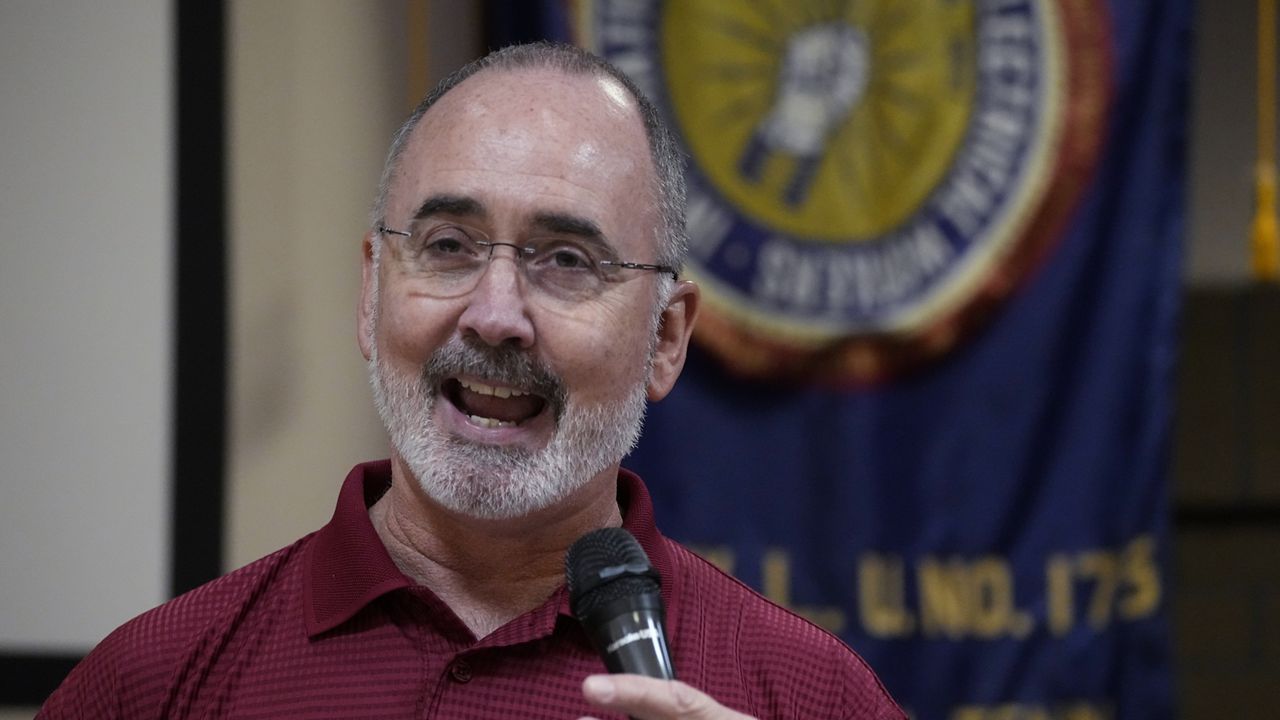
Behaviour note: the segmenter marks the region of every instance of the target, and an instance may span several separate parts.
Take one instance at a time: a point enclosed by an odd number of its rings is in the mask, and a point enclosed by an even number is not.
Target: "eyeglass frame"
[[[670,274],[673,280],[679,281],[679,271],[673,266],[626,261],[598,260],[596,264],[602,266],[664,273]],[[500,242],[488,240],[471,239],[479,247],[489,249],[488,260],[492,261],[494,248],[501,246],[511,247],[519,257],[531,255],[537,252],[537,248],[505,242]],[[409,238],[413,238],[413,232],[393,229],[379,222],[376,226],[376,231],[381,235],[389,234]],[[451,222],[447,225],[452,225],[467,231],[473,231],[488,239],[489,235],[478,229],[461,223]]]

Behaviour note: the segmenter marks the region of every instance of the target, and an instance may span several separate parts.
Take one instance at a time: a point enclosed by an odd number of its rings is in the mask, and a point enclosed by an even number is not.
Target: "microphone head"
[[[582,622],[598,610],[620,598],[644,595],[657,596],[660,590],[659,575],[653,568],[643,549],[631,533],[622,528],[603,528],[588,533],[580,538],[571,546],[566,555],[566,575],[572,613]]]

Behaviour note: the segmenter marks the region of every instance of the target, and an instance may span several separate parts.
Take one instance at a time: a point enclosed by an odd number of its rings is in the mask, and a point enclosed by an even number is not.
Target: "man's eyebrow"
[[[534,227],[541,231],[575,236],[587,241],[607,248],[611,247],[604,234],[596,223],[588,219],[567,213],[549,212],[535,214],[533,221]]]
[[[483,205],[474,198],[464,196],[441,194],[429,196],[420,206],[414,214],[414,220],[421,220],[437,214],[445,214],[458,216],[484,218],[487,214]]]

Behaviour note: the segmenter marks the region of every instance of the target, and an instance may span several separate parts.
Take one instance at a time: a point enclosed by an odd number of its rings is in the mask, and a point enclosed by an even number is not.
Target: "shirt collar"
[[[351,470],[341,488],[332,520],[317,532],[311,546],[304,589],[307,633],[312,636],[334,629],[381,596],[394,590],[411,587],[414,583],[399,570],[384,547],[369,518],[368,510],[391,484],[391,465],[389,459],[359,464]],[[667,542],[656,529],[651,499],[641,479],[629,470],[621,469],[618,476],[618,501],[623,513],[623,526],[635,536],[662,578],[662,597],[668,612],[668,626],[672,626],[673,564]],[[559,592],[552,596],[559,614],[570,615],[567,593]]]
[[[412,581],[399,570],[384,547],[369,518],[368,509],[390,486],[391,468],[389,459],[360,464],[352,469],[342,485],[332,520],[318,532],[311,546],[305,588],[307,632],[312,636],[332,629],[354,616],[360,609],[385,593],[412,585]]]

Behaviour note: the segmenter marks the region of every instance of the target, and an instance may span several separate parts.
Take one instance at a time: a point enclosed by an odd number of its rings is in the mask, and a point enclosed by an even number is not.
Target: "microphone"
[[[604,528],[587,533],[572,545],[566,554],[566,573],[572,611],[584,627],[610,673],[631,673],[662,679],[675,679],[675,674],[668,649],[664,625],[664,610],[660,594],[660,576],[653,568],[643,549],[632,535],[624,528]]]

